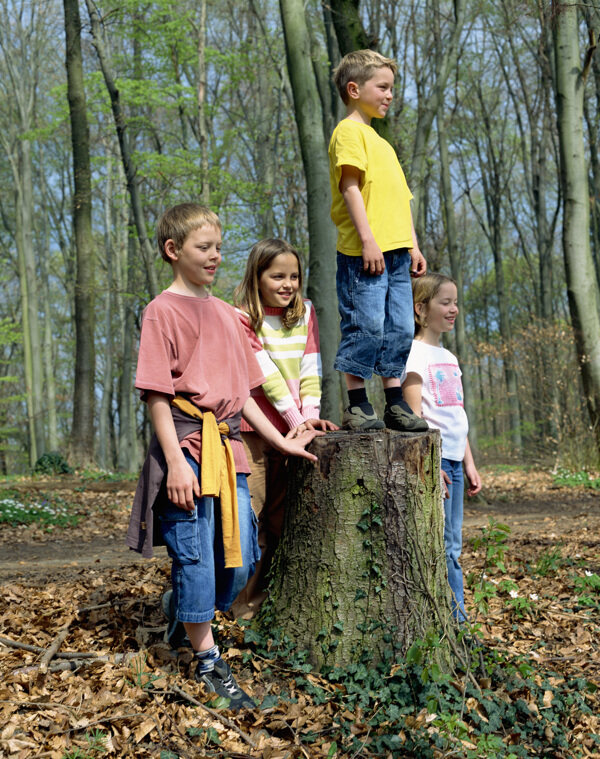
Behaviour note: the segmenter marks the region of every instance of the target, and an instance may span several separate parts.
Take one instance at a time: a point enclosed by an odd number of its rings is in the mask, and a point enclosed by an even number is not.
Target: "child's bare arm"
[[[343,165],[340,183],[340,190],[345,203],[362,245],[362,254],[364,270],[376,275],[382,274],[385,269],[385,263],[383,254],[376,242],[368,222],[366,210],[360,190],[360,182],[361,172],[356,167]]]
[[[469,486],[466,493],[470,496],[474,496],[481,490],[482,486],[481,478],[475,466],[473,456],[470,447],[468,439],[467,440],[465,454],[463,462],[465,473],[469,481]]]
[[[411,275],[414,277],[419,277],[426,274],[427,268],[426,261],[420,250],[418,243],[411,212],[411,234],[413,242],[413,247],[409,251],[411,258]]]
[[[416,372],[409,372],[402,386],[402,392],[405,400],[415,415],[422,416],[422,379]]]
[[[256,403],[253,398],[248,398],[242,410],[243,417],[264,440],[285,455],[294,455],[306,458],[315,462],[317,457],[303,449],[316,437],[326,433],[314,430],[306,430],[293,438],[284,438],[265,416]]]
[[[151,391],[148,395],[148,404],[151,420],[167,464],[167,495],[170,501],[182,509],[189,510],[194,509],[194,495],[200,497],[200,489],[198,481],[186,460],[178,440],[171,412],[169,397],[165,395]]]

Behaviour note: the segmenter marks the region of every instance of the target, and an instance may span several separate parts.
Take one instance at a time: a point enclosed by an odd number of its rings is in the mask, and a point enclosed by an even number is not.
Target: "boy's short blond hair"
[[[344,103],[348,104],[349,100],[347,89],[349,82],[355,82],[361,86],[372,77],[377,70],[387,66],[396,76],[397,70],[397,65],[394,59],[387,58],[376,51],[367,49],[350,52],[343,57],[333,73],[333,80]]]
[[[156,234],[159,251],[163,259],[170,262],[171,260],[165,251],[164,246],[167,240],[172,239],[177,249],[181,249],[186,239],[191,232],[204,226],[212,226],[222,231],[221,222],[217,214],[206,207],[196,203],[184,203],[175,206],[164,212],[158,221]]]

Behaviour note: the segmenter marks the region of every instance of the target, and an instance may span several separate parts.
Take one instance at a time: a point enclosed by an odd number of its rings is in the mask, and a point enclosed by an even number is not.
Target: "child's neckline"
[[[277,307],[263,306],[263,310],[265,315],[269,315],[278,316],[282,315],[286,307]]]
[[[166,288],[162,292],[175,297],[182,298],[190,299],[198,301],[207,301],[213,297],[209,292],[204,295],[197,295],[181,293]]]
[[[417,337],[413,339],[417,342],[419,342],[429,346],[437,348],[444,349],[444,346],[439,343],[432,343],[421,338]]]

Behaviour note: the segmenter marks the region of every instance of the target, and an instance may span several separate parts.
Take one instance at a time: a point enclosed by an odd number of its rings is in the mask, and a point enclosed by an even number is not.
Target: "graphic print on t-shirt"
[[[438,364],[430,364],[428,368],[429,374],[429,382],[430,390],[435,400],[436,406],[463,406],[463,391],[460,370],[457,365],[448,363],[440,363]]]

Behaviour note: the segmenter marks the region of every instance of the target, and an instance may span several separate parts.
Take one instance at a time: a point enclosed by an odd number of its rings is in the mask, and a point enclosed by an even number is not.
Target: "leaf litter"
[[[371,727],[359,708],[350,711],[334,698],[340,686],[314,673],[303,674],[314,689],[334,697],[324,702],[297,685],[297,671],[262,657],[244,643],[244,629],[218,613],[215,630],[238,681],[262,707],[240,713],[211,709],[211,696],[192,678],[190,651],[173,652],[163,641],[165,622],[160,607],[161,595],[169,585],[169,561],[164,555],[149,561],[111,565],[79,562],[72,551],[74,539],[90,549],[104,536],[122,542],[131,499],[131,488],[102,488],[61,491],[87,515],[75,528],[44,530],[35,525],[1,528],[0,551],[3,558],[19,547],[27,557],[45,544],[64,562],[59,573],[40,563],[15,566],[14,572],[1,583],[4,602],[0,608],[0,755],[13,759],[111,756],[120,757],[254,757],[268,759],[367,756]],[[543,709],[552,709],[556,686],[575,679],[600,685],[600,615],[593,575],[600,574],[600,502],[597,494],[555,487],[549,474],[514,471],[487,476],[486,500],[468,508],[462,562],[465,573],[478,582],[484,574],[495,588],[512,587],[512,593],[500,589],[487,599],[487,613],[477,615],[485,643],[502,654],[519,656],[530,662],[544,697],[537,703],[525,678],[520,690],[501,694],[507,700],[523,700],[535,721]],[[567,749],[544,750],[544,757],[600,756],[600,701],[597,690],[588,697],[589,711],[570,714]],[[478,523],[492,515],[510,525],[504,570],[489,565],[484,549],[473,547],[471,540],[481,533]],[[476,725],[490,721],[484,701],[471,697],[465,700],[462,717],[467,731],[453,750],[435,756],[478,756]],[[386,756],[411,756],[400,748],[410,729],[427,729],[435,737],[437,716],[424,709],[404,717],[404,729],[394,728],[401,746]],[[346,755],[333,738],[332,725],[342,719],[366,749]],[[45,672],[39,671],[42,657],[66,632]],[[467,608],[473,601],[473,590],[466,589]],[[545,686],[540,673],[553,673]],[[7,640],[30,648],[16,648]],[[549,748],[554,736],[546,733]],[[517,738],[506,735],[507,745]]]

